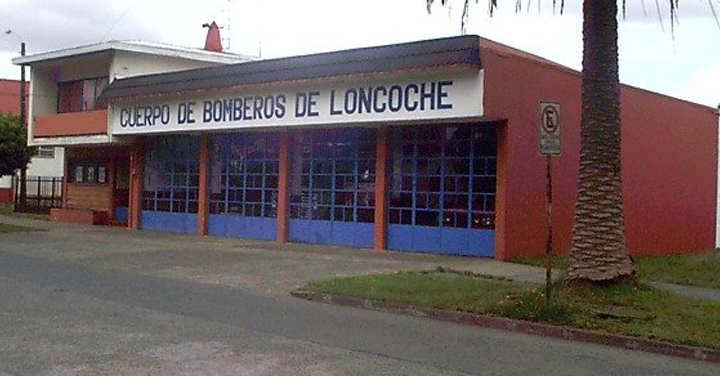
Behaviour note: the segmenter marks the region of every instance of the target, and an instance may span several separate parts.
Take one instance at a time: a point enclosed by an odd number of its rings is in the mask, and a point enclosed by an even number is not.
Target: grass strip
[[[7,203],[0,203],[0,215],[9,215],[13,213],[13,209],[11,204]]]
[[[720,289],[720,251],[718,249],[694,254],[677,254],[661,256],[634,256],[634,266],[639,279],[643,281],[654,281]],[[538,257],[513,259],[511,262],[536,266],[544,266],[544,256]],[[570,259],[566,256],[553,256],[553,268],[566,269]]]
[[[563,281],[556,282],[554,299],[550,304],[546,303],[540,285],[520,282],[491,279],[476,276],[435,270],[430,272],[417,271],[336,278],[311,283],[305,286],[304,290],[392,302],[411,304],[415,306],[446,309],[505,317],[609,332],[682,344],[720,349],[720,304],[686,297],[655,289],[643,283],[635,283],[612,285],[568,284]]]
[[[41,229],[33,228],[23,226],[19,226],[1,223],[0,224],[0,234],[6,233],[21,232],[43,231],[45,231]]]

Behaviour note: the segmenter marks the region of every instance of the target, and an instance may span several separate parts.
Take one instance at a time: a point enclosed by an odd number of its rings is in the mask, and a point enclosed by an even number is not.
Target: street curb
[[[720,351],[707,348],[675,344],[667,342],[633,337],[603,332],[504,318],[486,315],[440,309],[418,307],[407,304],[351,297],[334,294],[295,290],[290,293],[296,298],[325,303],[360,308],[406,314],[462,324],[471,325],[575,341],[584,342],[660,354],[715,363],[720,363]]]

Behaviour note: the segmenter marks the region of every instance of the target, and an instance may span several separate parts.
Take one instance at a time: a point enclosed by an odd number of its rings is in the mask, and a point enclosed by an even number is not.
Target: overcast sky
[[[460,31],[461,0],[450,0],[454,7],[442,8],[438,2],[429,15],[423,0],[89,0],[3,0],[0,4],[0,30],[13,30],[12,35],[0,34],[0,78],[19,78],[19,68],[11,65],[10,59],[18,54],[20,37],[27,43],[28,54],[110,40],[143,40],[198,47],[202,47],[206,33],[201,24],[214,20],[224,28],[221,32],[230,51],[269,58],[458,35]],[[679,12],[679,24],[671,35],[666,0],[658,0],[663,12],[658,16],[655,0],[628,0],[626,19],[620,21],[620,79],[625,83],[714,107],[720,104],[720,29],[709,7],[709,1],[720,15],[720,0],[681,0]],[[582,48],[581,29],[581,1],[568,0],[563,16],[553,10],[551,0],[531,0],[531,8],[515,13],[515,0],[500,0],[500,9],[491,19],[487,14],[486,0],[472,1],[467,33],[479,35],[544,57],[580,70]]]

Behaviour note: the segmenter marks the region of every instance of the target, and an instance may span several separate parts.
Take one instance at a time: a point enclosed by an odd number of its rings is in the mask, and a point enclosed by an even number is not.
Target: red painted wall
[[[19,114],[19,98],[20,82],[15,80],[0,79],[0,112],[6,113]],[[26,82],[26,93],[29,92],[29,86]],[[27,112],[27,106],[29,101],[26,101],[26,114]]]
[[[506,125],[500,129],[498,154],[498,212],[496,227],[496,259],[507,259],[544,253],[545,227],[545,160],[538,152],[537,108],[539,100],[552,100],[562,103],[562,156],[553,158],[553,221],[554,253],[567,253],[571,242],[580,140],[580,74],[543,59],[483,40],[481,47],[485,76],[485,114],[488,119],[507,119]],[[718,116],[716,110],[637,89],[622,87],[623,167],[624,195],[628,244],[632,254],[661,254],[679,251],[697,251],[714,247],[717,164],[717,136]]]
[[[0,188],[0,203],[12,203],[13,201],[13,188]]]
[[[716,110],[630,87],[623,87],[621,92],[623,124],[623,163],[624,195],[629,249],[637,254],[665,254],[680,251],[697,251],[715,248],[716,207],[718,116]]]
[[[15,80],[0,79],[0,113],[6,113],[19,114],[19,98],[20,82]],[[0,188],[0,203],[11,203],[13,200],[13,192],[12,188]],[[30,89],[26,82],[26,90]],[[27,106],[28,102],[26,102],[26,110]]]
[[[34,123],[33,132],[35,137],[48,137],[108,134],[108,114],[107,110],[95,110],[88,111],[43,115],[34,116]]]

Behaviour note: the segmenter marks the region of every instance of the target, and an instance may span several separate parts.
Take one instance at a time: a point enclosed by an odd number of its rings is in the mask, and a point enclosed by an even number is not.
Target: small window
[[[37,157],[44,158],[54,158],[55,154],[55,148],[51,146],[39,146],[37,152]]]
[[[74,177],[73,181],[76,182],[80,183],[84,181],[84,167],[82,166],[77,166],[74,168],[75,174],[74,172]]]
[[[100,183],[105,183],[106,181],[106,168],[104,167],[98,167],[97,174],[97,181]]]
[[[72,183],[90,183],[88,184],[96,183],[105,184],[107,181],[107,167],[91,163],[73,163],[70,171],[73,171],[72,178]]]
[[[88,166],[86,170],[87,171],[86,176],[86,181],[91,183],[96,182],[97,182],[96,167],[94,166]]]

